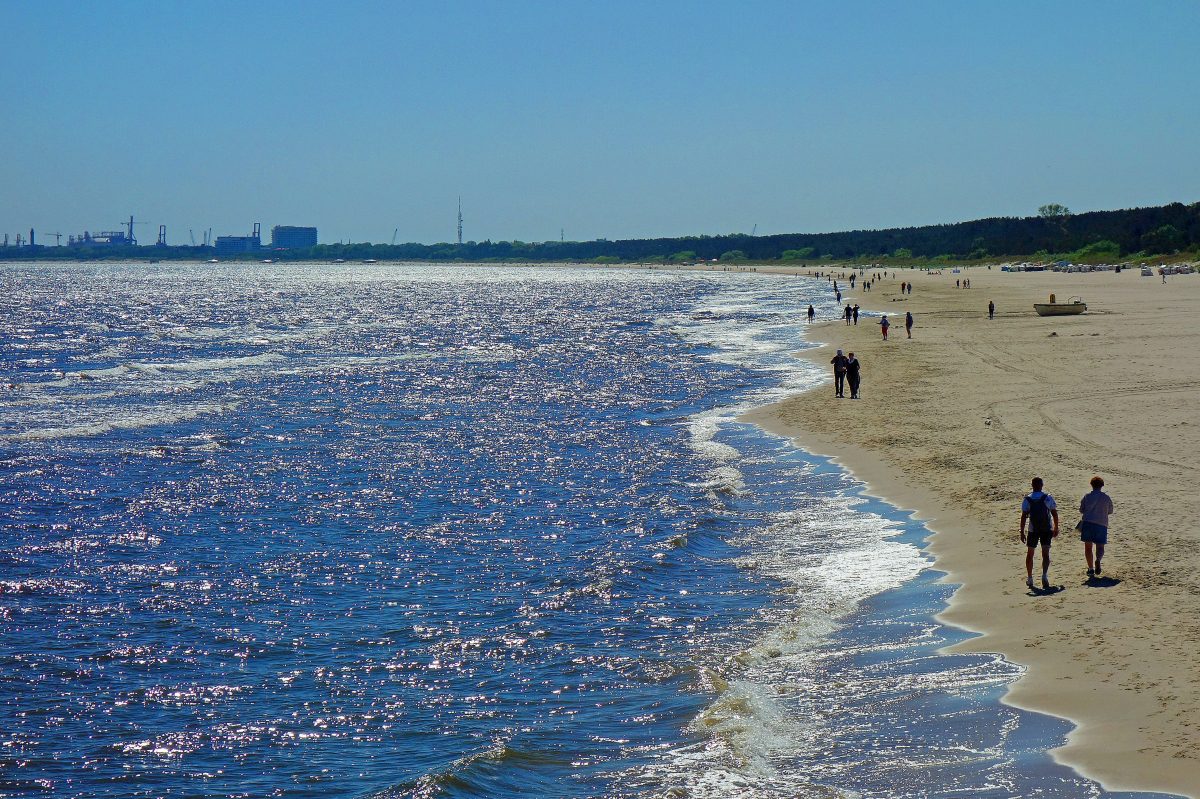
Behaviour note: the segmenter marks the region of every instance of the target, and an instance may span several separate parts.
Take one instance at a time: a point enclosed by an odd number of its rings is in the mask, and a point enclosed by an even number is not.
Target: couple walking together
[[[1059,517],[1055,501],[1051,495],[1043,491],[1043,479],[1034,476],[1031,484],[1032,492],[1023,499],[1020,526],[1020,540],[1027,545],[1026,559],[1027,585],[1033,589],[1033,565],[1035,550],[1040,545],[1042,552],[1042,588],[1051,589],[1048,574],[1051,541],[1059,535]],[[1103,492],[1104,480],[1098,476],[1091,478],[1092,491],[1081,500],[1079,509],[1082,517],[1076,527],[1084,544],[1084,551],[1089,579],[1102,574],[1102,560],[1107,542],[1108,518],[1113,512],[1113,504],[1110,497]],[[1028,536],[1025,530],[1028,522]]]
[[[855,357],[854,353],[850,352],[848,356],[844,355],[842,350],[838,349],[836,354],[830,363],[834,366],[835,388],[835,397],[845,397],[844,391],[845,383],[849,383],[852,399],[859,399],[860,371],[860,363]]]

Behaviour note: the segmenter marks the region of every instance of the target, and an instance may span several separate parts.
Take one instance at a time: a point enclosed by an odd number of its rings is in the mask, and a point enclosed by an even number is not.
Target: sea
[[[1001,703],[1022,668],[998,656],[944,653],[967,635],[936,621],[953,590],[923,548],[928,531],[906,511],[867,496],[852,474],[740,419],[748,410],[828,382],[826,372],[795,356],[809,346],[807,305],[823,320],[839,314],[830,283],[817,277],[725,271],[467,265],[102,263],[0,265],[0,797],[749,797],[1119,797],[1052,760],[1070,724]]]

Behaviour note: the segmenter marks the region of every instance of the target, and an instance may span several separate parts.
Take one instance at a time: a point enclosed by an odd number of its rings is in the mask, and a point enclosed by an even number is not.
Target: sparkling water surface
[[[938,655],[937,648],[962,636],[931,621],[948,594],[919,548],[926,531],[889,506],[863,498],[849,476],[736,419],[742,410],[815,384],[824,373],[792,356],[803,347],[803,309],[812,301],[827,318],[837,313],[824,280],[747,273],[365,265],[204,265],[0,266],[0,795],[81,797],[754,796],[1114,796],[1050,761],[1044,751],[1061,743],[1067,725],[997,703],[1018,669],[998,658]]]

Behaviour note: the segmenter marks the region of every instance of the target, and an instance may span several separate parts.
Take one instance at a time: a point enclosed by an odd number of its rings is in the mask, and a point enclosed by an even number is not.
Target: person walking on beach
[[[848,359],[843,353],[842,349],[838,349],[835,356],[831,361],[834,369],[835,385],[835,397],[844,397],[844,385]]]
[[[882,317],[880,322],[883,340],[887,342],[888,336],[888,332],[890,325],[890,323],[885,313]]]
[[[1102,573],[1101,563],[1107,542],[1107,534],[1109,523],[1109,517],[1113,512],[1113,504],[1111,498],[1102,491],[1104,480],[1098,476],[1094,476],[1091,480],[1092,491],[1083,497],[1080,504],[1081,521],[1079,525],[1081,539],[1084,543],[1084,552],[1087,565],[1087,575],[1089,579]],[[1093,546],[1095,550],[1093,559]]]
[[[851,392],[851,399],[859,399],[860,374],[860,363],[856,358],[854,352],[849,352],[847,359],[847,369],[846,376]]]
[[[815,317],[815,309],[811,303],[808,307],[807,315],[809,323],[813,321]]]
[[[905,324],[907,336],[911,340],[911,332],[914,322],[911,312],[907,311],[906,312]]]
[[[988,310],[989,320],[994,319],[994,313],[995,307],[993,301],[989,300],[988,306]]]
[[[853,320],[853,324],[856,325],[858,324],[859,314],[859,306],[856,302],[853,307],[852,312]]]
[[[845,323],[847,326],[851,325],[852,310],[851,305],[847,303],[844,310],[844,315]]]
[[[1048,577],[1051,540],[1059,535],[1059,519],[1055,502],[1052,496],[1042,490],[1044,483],[1040,477],[1034,477],[1031,482],[1032,492],[1023,498],[1020,525],[1020,540],[1027,545],[1026,561],[1027,585],[1031,590],[1034,586],[1032,572],[1035,549],[1040,545],[1042,554],[1042,573],[1041,582],[1043,590],[1049,590],[1051,586]],[[1027,537],[1026,530],[1027,520],[1029,524],[1029,532]]]

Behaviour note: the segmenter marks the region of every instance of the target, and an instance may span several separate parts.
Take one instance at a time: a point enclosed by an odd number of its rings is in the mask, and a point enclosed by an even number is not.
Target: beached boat
[[[1039,316],[1072,315],[1084,313],[1087,309],[1087,305],[1083,301],[1081,297],[1072,297],[1065,303],[1056,303],[1053,295],[1051,295],[1051,303],[1034,303],[1035,310]]]

